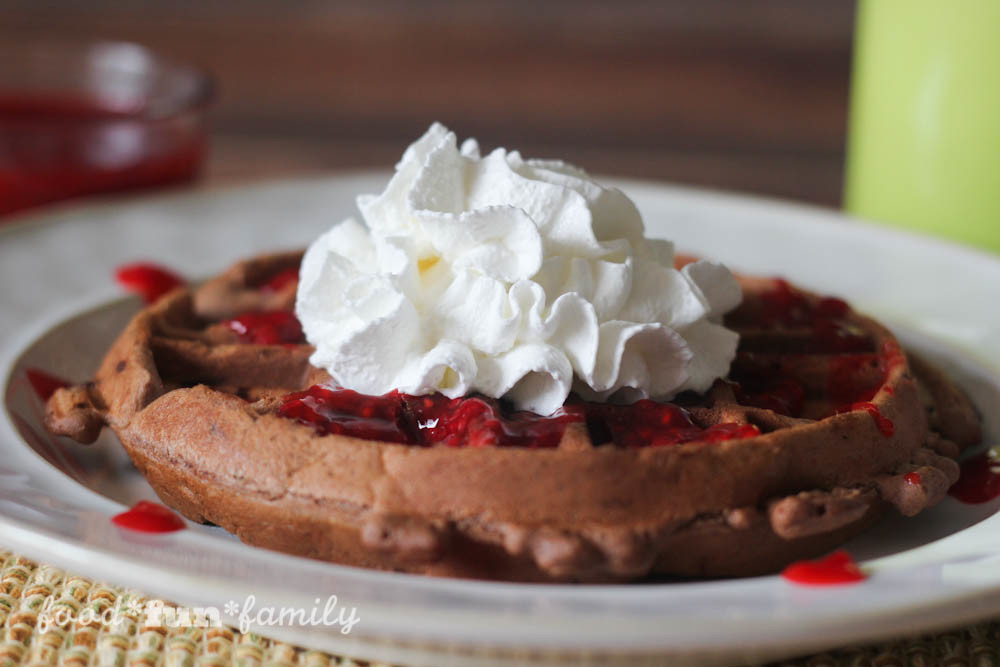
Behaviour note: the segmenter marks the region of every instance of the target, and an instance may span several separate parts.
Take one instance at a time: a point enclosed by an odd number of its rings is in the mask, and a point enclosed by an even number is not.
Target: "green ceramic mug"
[[[844,208],[856,215],[946,237],[1000,253],[1000,0],[861,0],[858,4]]]

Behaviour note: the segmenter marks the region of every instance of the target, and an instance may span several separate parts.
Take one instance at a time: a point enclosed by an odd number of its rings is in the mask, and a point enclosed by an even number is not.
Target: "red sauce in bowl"
[[[0,92],[0,215],[49,202],[87,194],[135,189],[184,182],[196,177],[206,151],[206,141],[198,109],[158,118],[150,117],[144,108],[115,109],[96,100],[70,94]]]

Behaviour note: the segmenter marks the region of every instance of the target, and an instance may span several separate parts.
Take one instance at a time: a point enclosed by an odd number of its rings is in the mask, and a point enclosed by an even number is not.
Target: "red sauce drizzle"
[[[886,370],[881,356],[874,354],[847,354],[831,357],[827,386],[827,394],[836,411],[843,411],[853,404],[872,400],[886,380]]]
[[[753,318],[753,323],[764,328],[787,327],[807,327],[812,329],[812,345],[817,351],[834,352],[864,351],[871,348],[870,340],[861,329],[846,320],[851,311],[849,305],[839,298],[827,297],[814,301],[782,279],[776,279],[773,288],[759,295],[760,306]]]
[[[782,577],[789,581],[799,585],[822,586],[851,584],[861,582],[867,578],[850,555],[846,550],[838,550],[823,558],[809,561],[797,561],[787,566],[782,572]]]
[[[806,323],[811,317],[811,311],[808,301],[803,293],[793,287],[786,279],[775,279],[774,287],[770,290],[761,294],[760,297],[762,308],[758,316],[758,323],[765,326],[771,326],[781,324],[788,325]]]
[[[886,371],[883,357],[875,353],[872,340],[861,328],[849,321],[851,310],[846,301],[831,297],[815,299],[794,288],[786,280],[776,279],[772,289],[765,292],[736,314],[734,321],[765,329],[786,328],[810,330],[810,336],[796,351],[831,355],[826,396],[830,404],[830,414],[846,410],[854,403],[871,401],[885,381]],[[801,416],[806,406],[807,391],[801,378],[786,374],[756,356],[753,351],[741,351],[729,375],[736,382],[734,393],[739,404],[767,409],[777,413],[795,417]]]
[[[338,434],[361,438],[401,443],[409,443],[411,436],[404,419],[404,405],[396,392],[380,396],[365,395],[349,390],[334,390],[316,385],[307,390],[284,396],[278,410],[279,415],[311,425],[321,434]]]
[[[862,329],[852,324],[835,320],[819,319],[813,323],[814,330],[813,335],[816,342],[816,347],[823,351],[838,352],[842,353],[863,351],[870,348],[871,341]]]
[[[885,385],[890,371],[905,362],[905,356],[898,344],[894,341],[886,341],[878,354],[853,354],[841,355],[832,359],[827,389],[834,413],[838,413],[864,409],[871,415],[881,433],[886,437],[891,437],[895,429],[893,422],[882,414],[877,406],[871,402],[881,390],[890,395],[895,395],[894,387]]]
[[[850,313],[850,308],[846,301],[833,297],[825,297],[820,299],[815,308],[815,316],[819,318],[831,319],[844,318]]]
[[[764,408],[786,416],[799,417],[803,411],[806,392],[802,383],[792,376],[777,377],[772,380],[765,379],[763,375],[744,375],[740,374],[740,381],[733,385],[734,394],[737,401],[741,405]]]
[[[734,439],[739,439],[755,437],[762,434],[757,426],[750,424],[722,423],[711,426],[694,439],[698,441],[711,442],[719,442]]]
[[[168,508],[158,503],[143,500],[135,504],[131,509],[112,517],[111,521],[117,525],[130,530],[147,533],[165,533],[178,531],[184,529],[186,525],[182,518]]]
[[[244,313],[232,319],[224,321],[223,324],[236,333],[241,342],[266,345],[287,344],[297,344],[305,341],[301,325],[293,313],[286,311],[272,311],[270,312],[252,312]]]
[[[174,289],[185,284],[184,279],[166,268],[150,263],[131,263],[119,267],[115,273],[115,280],[126,289],[141,296],[146,304],[150,304]]]
[[[859,402],[851,405],[851,410],[863,410],[868,412],[872,417],[878,429],[886,439],[894,434],[894,423],[889,419],[882,415],[877,406],[869,402]]]
[[[905,354],[897,341],[889,340],[884,343],[880,352],[885,363],[887,370],[893,369],[905,363],[906,359]]]
[[[336,433],[355,437],[424,446],[435,444],[457,447],[506,446],[511,447],[550,448],[559,445],[567,423],[586,423],[593,443],[600,444],[610,442],[623,447],[660,446],[696,441],[716,442],[760,435],[758,427],[747,424],[724,423],[704,429],[696,425],[684,409],[676,405],[645,400],[626,406],[570,402],[548,417],[525,411],[510,410],[500,401],[480,396],[449,399],[441,395],[413,396],[394,392],[381,396],[367,396],[348,390],[314,386],[306,390],[285,396],[278,410],[279,415],[311,425],[321,434]]]
[[[919,472],[912,472],[906,473],[903,477],[904,481],[908,484],[918,486],[922,485],[922,478]]]
[[[993,460],[987,452],[973,457],[962,463],[959,480],[949,489],[948,493],[963,503],[972,504],[979,504],[988,502],[1000,496],[1000,461]]]
[[[414,418],[418,433],[416,440],[423,444],[439,443],[451,447],[470,447],[503,446],[538,448],[550,448],[558,445],[567,424],[584,421],[584,413],[580,406],[565,406],[546,418],[528,411],[505,411],[497,400],[479,396],[452,399],[436,394],[428,396],[399,395]]]
[[[723,423],[704,429],[693,422],[686,409],[670,403],[662,403],[646,399],[629,405],[618,405],[594,403],[581,403],[586,419],[591,439],[594,443],[610,442],[623,447],[666,446],[695,441],[709,441],[714,442],[760,435],[760,430],[755,426],[747,424]]]
[[[33,368],[26,369],[26,375],[28,380],[36,394],[43,402],[48,400],[58,389],[70,386],[70,382],[41,370]]]
[[[261,290],[267,292],[275,292],[280,290],[290,284],[298,281],[299,277],[299,267],[291,267],[278,272],[271,277],[259,286]]]

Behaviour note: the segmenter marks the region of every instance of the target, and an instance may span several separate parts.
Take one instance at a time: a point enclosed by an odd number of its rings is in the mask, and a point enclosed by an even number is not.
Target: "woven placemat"
[[[37,564],[16,554],[0,550],[0,666],[33,665],[140,667],[277,666],[327,667],[332,665],[387,666],[301,648],[227,627],[147,627],[138,620],[148,598],[139,592],[80,577],[49,566]],[[1000,623],[989,622],[954,631],[863,647],[844,649],[779,663],[784,666],[832,667],[961,666],[1000,667]],[[112,624],[101,621],[104,611],[118,608]]]

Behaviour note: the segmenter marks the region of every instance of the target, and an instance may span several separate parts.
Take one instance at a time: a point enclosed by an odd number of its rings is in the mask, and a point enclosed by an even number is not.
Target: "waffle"
[[[296,281],[271,279],[295,271],[301,255],[292,252],[245,261],[197,288],[176,290],[138,314],[110,349],[93,382],[57,391],[47,404],[47,428],[88,443],[108,424],[162,500],[194,521],[216,523],[251,544],[310,557],[366,567],[438,575],[520,581],[626,581],[652,576],[741,576],[772,572],[790,561],[824,552],[868,527],[892,506],[908,517],[939,501],[959,475],[954,459],[963,448],[979,440],[979,420],[967,398],[935,368],[903,352],[889,330],[837,300],[817,297],[777,280],[741,277],[746,299],[725,321],[742,335],[732,373],[704,395],[681,395],[670,407],[671,427],[642,429],[667,407],[647,401],[633,406],[595,406],[572,400],[552,442],[404,442],[392,435],[362,438],[318,422],[306,390],[331,378],[308,363],[311,350],[290,321]],[[507,414],[511,424],[531,415]]]

